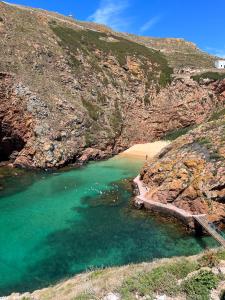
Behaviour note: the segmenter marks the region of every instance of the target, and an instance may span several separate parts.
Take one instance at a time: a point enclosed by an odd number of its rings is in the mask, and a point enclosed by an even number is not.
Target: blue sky
[[[8,0],[8,2],[21,4],[25,5],[59,12],[65,15],[71,14],[76,18],[80,20],[87,20],[105,24],[116,30],[128,32],[147,36],[162,37],[180,37],[195,43],[202,49],[214,54],[225,57],[225,0],[155,0],[88,0],[31,0]]]

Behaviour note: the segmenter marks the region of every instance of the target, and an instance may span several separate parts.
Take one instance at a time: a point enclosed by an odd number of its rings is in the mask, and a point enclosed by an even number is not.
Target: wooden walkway
[[[218,232],[220,231],[216,229],[216,227],[209,223],[206,217],[207,216],[201,215],[193,215],[193,217],[208,233],[220,244],[225,248],[225,238]]]

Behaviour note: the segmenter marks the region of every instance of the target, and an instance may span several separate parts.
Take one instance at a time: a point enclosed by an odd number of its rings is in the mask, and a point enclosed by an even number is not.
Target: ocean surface
[[[130,179],[136,176],[143,162],[139,160],[132,160],[125,158],[114,158],[106,161],[90,163],[84,167],[48,173],[40,172],[23,172],[17,176],[0,179],[4,188],[0,193],[0,296],[7,295],[13,292],[22,292],[42,288],[81,272],[98,267],[114,266],[153,260],[155,258],[195,254],[208,247],[214,247],[218,245],[209,237],[197,238],[185,231],[183,227],[164,218],[160,218],[147,212],[135,210],[131,205],[132,193]]]

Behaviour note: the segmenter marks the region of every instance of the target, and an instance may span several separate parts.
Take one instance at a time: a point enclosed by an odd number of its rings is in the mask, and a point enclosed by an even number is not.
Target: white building
[[[215,63],[215,67],[219,69],[224,69],[225,67],[225,60],[217,60]]]

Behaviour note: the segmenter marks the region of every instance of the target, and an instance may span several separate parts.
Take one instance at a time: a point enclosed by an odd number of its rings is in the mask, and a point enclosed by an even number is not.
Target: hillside
[[[0,30],[2,38],[0,46],[0,121],[1,125],[0,146],[1,160],[9,160],[17,166],[40,168],[60,167],[70,163],[82,163],[87,160],[107,157],[125,149],[136,142],[149,142],[159,138],[167,132],[177,128],[202,123],[220,103],[212,86],[202,85],[189,78],[172,78],[173,72],[165,55],[160,51],[145,46],[126,35],[115,33],[103,26],[89,23],[75,21],[60,15],[40,10],[10,5],[0,2],[1,17]],[[185,42],[192,51],[197,51],[192,44]],[[167,40],[162,40],[161,44],[163,49]]]
[[[200,50],[194,43],[183,40],[185,39],[175,38],[156,38],[144,37],[132,35],[128,35],[129,38],[134,41],[161,52],[165,55],[167,59],[170,66],[177,69],[182,68],[203,69],[213,68],[216,57],[212,56],[207,53]]]
[[[206,68],[210,68],[214,67],[214,61],[217,58],[205,52],[200,50],[194,43],[187,41],[181,38],[158,38],[139,36],[132,34],[127,33],[115,32],[110,28],[104,25],[76,20],[72,18],[63,16],[56,13],[36,9],[32,8],[27,8],[19,5],[14,7],[21,8],[41,14],[47,18],[50,18],[56,20],[60,20],[74,26],[76,24],[79,28],[86,29],[103,32],[103,33],[116,35],[144,45],[148,47],[164,53],[170,65],[175,68],[190,67],[199,69]]]
[[[157,299],[176,300],[217,300],[224,294],[225,288],[224,282],[225,270],[225,253],[221,250],[209,251],[202,254],[190,257],[186,257],[157,260],[153,262],[126,266],[93,270],[75,277],[51,287],[36,291],[32,293],[19,294],[15,293],[5,299],[8,300],[53,300],[57,299],[64,300],[112,300]]]

